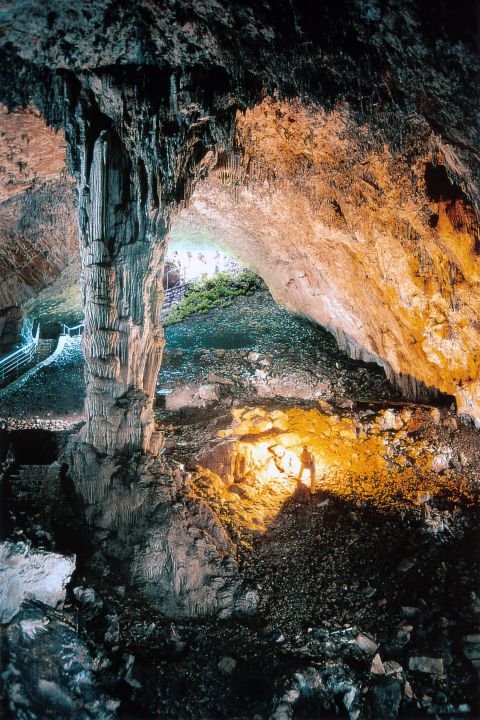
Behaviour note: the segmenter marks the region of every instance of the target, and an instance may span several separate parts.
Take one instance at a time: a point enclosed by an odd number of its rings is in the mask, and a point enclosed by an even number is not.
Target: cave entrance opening
[[[220,273],[238,273],[245,269],[245,266],[212,237],[206,232],[197,231],[193,234],[181,226],[174,225],[170,234],[169,244],[165,259],[164,278],[164,288],[168,289],[180,282],[185,284],[202,281],[214,277]]]
[[[247,294],[255,289],[255,276],[247,271],[245,267],[222,247],[216,240],[207,233],[189,231],[181,226],[174,226],[170,235],[163,270],[163,284],[164,292],[162,312],[162,319],[165,325],[174,324],[191,315],[202,314],[215,307],[225,306],[236,296],[243,292]]]

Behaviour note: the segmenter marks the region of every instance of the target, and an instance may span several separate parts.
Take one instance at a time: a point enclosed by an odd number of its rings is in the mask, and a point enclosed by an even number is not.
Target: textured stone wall
[[[460,162],[453,147],[447,144],[417,116],[405,124],[405,142],[397,149],[385,146],[373,127],[367,124],[358,125],[347,104],[341,103],[329,113],[313,105],[267,100],[238,117],[236,155],[222,158],[206,182],[198,186],[188,207],[181,214],[178,221],[191,227],[204,226],[265,279],[278,302],[328,328],[350,356],[379,362],[407,395],[415,397],[426,387],[456,395],[458,410],[480,418],[480,301],[479,229],[471,199],[470,170]]]
[[[66,172],[66,155],[64,133],[57,133],[47,126],[37,110],[29,108],[24,111],[8,113],[3,106],[0,111],[0,351],[17,341],[22,319],[20,305],[56,278],[78,251],[78,224],[75,204],[74,181]]]

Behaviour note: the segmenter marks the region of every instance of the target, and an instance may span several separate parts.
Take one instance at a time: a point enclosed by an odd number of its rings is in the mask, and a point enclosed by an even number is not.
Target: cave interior
[[[0,11],[0,704],[6,718],[196,718],[234,720],[460,718],[479,717],[480,623],[479,493],[480,489],[480,235],[478,98],[480,6],[477,1],[309,0],[88,0],[45,2],[10,0]]]

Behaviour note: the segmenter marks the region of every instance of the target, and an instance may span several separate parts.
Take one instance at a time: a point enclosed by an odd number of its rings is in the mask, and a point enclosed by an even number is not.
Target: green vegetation
[[[204,314],[215,308],[226,307],[231,304],[236,297],[252,295],[258,290],[264,287],[262,280],[248,270],[238,274],[219,273],[215,277],[192,284],[187,288],[184,300],[172,307],[169,314],[164,322],[165,326],[177,323],[192,315]]]

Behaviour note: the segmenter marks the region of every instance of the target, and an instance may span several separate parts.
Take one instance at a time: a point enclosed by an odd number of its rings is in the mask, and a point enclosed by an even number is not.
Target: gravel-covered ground
[[[173,468],[183,463],[192,473],[190,494],[207,500],[234,542],[246,583],[260,594],[257,613],[245,618],[171,621],[144,604],[113,569],[102,567],[100,575],[84,562],[88,536],[61,465],[10,466],[6,474],[10,491],[8,527],[19,537],[53,550],[77,552],[77,568],[62,616],[85,639],[93,657],[94,675],[103,692],[120,700],[119,718],[277,720],[345,717],[353,720],[479,717],[478,674],[480,651],[479,523],[480,448],[478,432],[449,410],[402,404],[379,370],[343,359],[328,335],[284,314],[266,299],[251,306],[243,300],[225,316],[205,316],[168,329],[166,362],[159,378],[159,392],[183,385],[224,387],[213,402],[157,411],[157,421],[167,437],[164,458]],[[282,443],[296,432],[325,457],[314,497],[288,473],[267,485],[252,471],[234,482],[214,474],[216,444],[240,435],[254,444],[275,430],[269,418],[281,419]],[[82,356],[78,344],[60,361],[40,373],[34,386],[2,403],[1,414],[11,418],[79,417],[84,390]],[[260,395],[257,386],[280,388],[277,377],[284,378],[282,397]],[[313,384],[320,396],[310,402],[303,396]],[[195,467],[201,454],[213,458],[211,466]],[[299,367],[315,379],[290,379]],[[288,400],[289,387],[303,392]],[[234,315],[239,321],[230,335]]]
[[[168,395],[172,390],[189,384],[223,384],[223,391],[228,390],[227,383],[234,395],[267,397],[273,395],[310,398],[314,396],[339,399],[351,396],[373,398],[394,398],[396,393],[378,366],[352,361],[340,352],[332,336],[323,329],[292,315],[275,303],[268,292],[257,292],[254,296],[238,299],[228,307],[216,309],[205,315],[191,317],[181,323],[165,328],[166,344],[163,365],[159,376],[157,389],[158,395]]]

